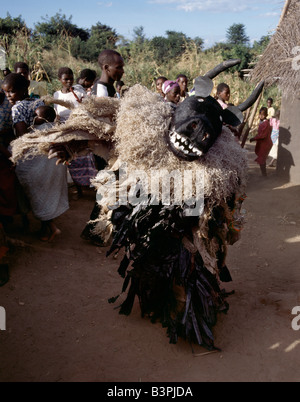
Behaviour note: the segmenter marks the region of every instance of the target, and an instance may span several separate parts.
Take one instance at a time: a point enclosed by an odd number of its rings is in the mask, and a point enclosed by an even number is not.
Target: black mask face
[[[223,124],[227,124],[231,126],[236,127],[243,123],[244,117],[242,112],[251,107],[258,98],[262,91],[264,86],[264,82],[259,83],[247,100],[238,106],[230,106],[224,110],[216,100],[210,96],[213,87],[213,83],[212,79],[225,70],[241,62],[239,59],[234,59],[223,62],[210,71],[204,76],[200,76],[195,79],[195,95],[188,98],[178,105],[175,110],[170,129],[165,135],[168,144],[172,152],[179,158],[186,161],[194,161],[206,154],[213,145],[221,133]]]
[[[171,150],[177,157],[186,161],[193,161],[206,154],[221,133],[223,121],[223,110],[216,100],[210,97],[203,99],[192,96],[188,98],[177,107],[174,114],[171,129],[166,135],[167,141]]]

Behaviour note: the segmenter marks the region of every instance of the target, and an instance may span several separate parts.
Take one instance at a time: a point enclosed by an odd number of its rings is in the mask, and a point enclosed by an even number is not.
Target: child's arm
[[[258,129],[258,133],[255,137],[250,140],[251,142],[253,141],[262,140],[268,137],[268,136],[270,132],[270,125],[268,120],[265,120],[264,122],[259,125]]]
[[[27,133],[28,133],[28,128],[27,124],[23,121],[21,121],[14,124],[15,133],[16,137],[19,137]]]

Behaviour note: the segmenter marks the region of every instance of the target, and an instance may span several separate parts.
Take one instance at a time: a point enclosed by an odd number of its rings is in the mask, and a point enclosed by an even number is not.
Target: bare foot
[[[42,225],[40,236],[40,240],[44,242],[52,242],[55,238],[57,236],[61,234],[61,233],[60,229],[57,228],[53,221],[46,221],[48,222],[43,222]]]
[[[51,234],[48,240],[48,242],[53,242],[56,236],[59,236],[61,234],[61,230],[57,228],[51,233]]]

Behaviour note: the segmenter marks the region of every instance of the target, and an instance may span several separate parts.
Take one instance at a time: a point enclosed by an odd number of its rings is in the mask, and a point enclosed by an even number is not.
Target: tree
[[[169,43],[170,47],[171,57],[175,57],[175,58],[179,56],[185,52],[187,48],[187,44],[191,41],[191,39],[181,32],[171,31],[166,31],[167,39]]]
[[[249,43],[249,37],[246,35],[245,30],[245,26],[242,24],[233,24],[227,29],[226,33],[227,43],[231,44],[232,45],[248,45]]]
[[[146,38],[144,31],[144,27],[142,26],[138,27],[135,27],[133,30],[134,35],[133,38],[133,42],[137,45],[141,45],[145,42]]]
[[[118,37],[118,41],[117,39],[116,45],[121,48],[124,47],[129,47],[130,43],[129,39],[128,39],[122,35],[119,34]]]
[[[0,47],[4,47],[3,48],[7,56],[10,54],[11,43],[12,44],[16,38],[16,36],[22,36],[30,39],[31,34],[31,30],[27,28],[27,27],[23,19],[19,16],[13,19],[8,12],[6,18],[0,18]]]
[[[157,36],[159,37],[153,37],[150,42],[153,53],[156,61],[162,63],[175,59],[181,56],[187,49],[192,40],[181,32],[171,31],[166,31],[167,37]]]
[[[115,30],[112,28],[99,22],[97,24],[92,26],[90,31],[90,35],[87,41],[85,42],[81,40],[78,37],[73,39],[71,47],[71,52],[74,57],[78,57],[88,61],[93,61],[97,60],[99,54],[102,50],[107,49],[116,49],[116,43],[119,38]]]
[[[168,58],[169,47],[167,38],[166,38],[162,36],[156,36],[152,38],[150,42],[150,46],[154,56],[154,58],[157,62],[162,64],[166,62]]]
[[[116,47],[116,43],[118,40],[118,35],[115,30],[109,26],[102,24],[98,21],[97,24],[92,26],[91,29],[90,37],[89,39],[95,42],[99,48],[99,52],[104,49],[107,48],[111,48],[111,49]]]
[[[15,18],[12,18],[8,12],[6,18],[0,18],[0,36],[7,35],[14,35],[17,31],[21,31],[23,29],[27,30],[29,32],[23,19],[19,16]]]
[[[49,41],[53,41],[53,38],[58,38],[62,35],[67,35],[71,37],[79,37],[83,41],[87,41],[90,35],[88,30],[80,28],[76,25],[71,22],[72,18],[71,15],[68,19],[65,14],[56,13],[53,17],[49,18],[48,15],[41,18],[46,22],[42,22],[35,24],[35,33],[39,35],[45,36]]]
[[[231,69],[234,71],[239,71],[248,68],[249,63],[252,59],[252,55],[250,51],[249,42],[249,38],[246,34],[245,30],[245,26],[242,24],[233,24],[227,29],[226,34],[227,41],[221,50],[222,57],[225,59],[241,59],[241,63],[237,66]]]
[[[210,48],[205,51],[205,53],[212,52],[216,53],[220,51],[222,52],[229,51],[231,50],[232,46],[225,42],[217,42],[210,47]]]
[[[203,49],[204,41],[203,39],[197,36],[198,37],[193,38],[193,41],[196,45],[198,52],[199,52]]]
[[[230,59],[241,59],[241,63],[233,68],[232,67],[230,71],[238,71],[249,68],[249,64],[252,60],[252,55],[249,47],[245,46],[241,44],[239,44],[223,50],[222,51],[222,57],[227,60]]]
[[[265,35],[267,36],[262,36],[259,41],[254,41],[252,48],[255,53],[259,53],[262,54],[268,45],[270,41],[271,37],[270,35]]]

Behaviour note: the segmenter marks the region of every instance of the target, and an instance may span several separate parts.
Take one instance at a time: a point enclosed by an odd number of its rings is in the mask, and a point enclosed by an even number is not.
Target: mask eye
[[[197,126],[197,123],[195,122],[191,122],[193,123],[190,123],[189,127],[190,129],[195,130]]]

